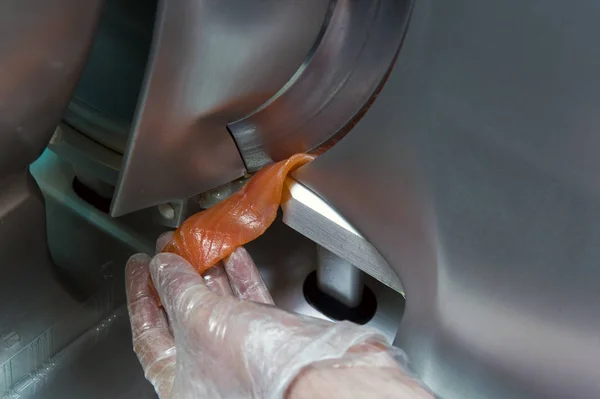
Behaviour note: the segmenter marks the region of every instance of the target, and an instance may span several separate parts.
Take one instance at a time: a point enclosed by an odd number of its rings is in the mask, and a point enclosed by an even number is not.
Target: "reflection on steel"
[[[63,115],[81,72],[91,45],[93,36],[101,11],[103,0],[1,0],[0,6],[0,177],[25,169],[43,150]]]
[[[360,304],[363,297],[363,289],[364,285],[363,272],[346,260],[336,255],[332,252],[319,245],[317,248],[317,280],[318,288],[322,291],[350,308],[355,308]]]
[[[284,159],[296,153],[309,151],[319,146],[345,127],[369,100],[380,84],[392,64],[402,40],[411,5],[410,0],[338,0],[332,2],[327,22],[307,61],[281,90],[251,114],[227,126],[235,139],[248,171],[256,171],[266,164]]]
[[[120,165],[122,161],[122,155],[109,149],[88,137],[75,130],[65,123],[61,123],[56,129],[49,143],[48,148],[77,167],[85,171],[90,175],[114,187],[117,181]]]
[[[146,379],[138,359],[132,349],[132,341],[129,318],[126,305],[122,305],[106,317],[94,323],[86,322],[87,331],[79,331],[79,337],[58,353],[53,355],[49,361],[18,382],[6,397],[12,399],[82,398],[91,399],[123,398],[138,399],[159,399],[154,388]],[[53,328],[60,332],[74,330],[74,326],[81,324],[75,317],[90,319],[90,314],[94,315],[94,303],[71,312],[67,320],[62,320]],[[28,359],[23,356],[22,363],[26,363]],[[22,365],[14,361],[17,367]],[[22,354],[29,354],[25,349]],[[37,354],[35,350],[27,349]],[[44,352],[38,348],[37,352]]]
[[[48,253],[44,202],[39,189],[29,173],[29,164],[37,158],[50,139],[66,108],[86,59],[102,7],[102,0],[1,0],[0,5],[0,243],[0,363],[0,395],[11,389],[15,383],[45,364],[55,349],[65,344],[68,333],[56,331],[54,335],[48,333],[58,318],[78,304],[57,281],[52,260]]]
[[[50,260],[44,250],[17,251],[3,263],[6,272],[0,284],[5,301],[0,301],[0,308],[4,323],[1,327],[9,334],[0,334],[0,349],[5,341],[14,345],[0,352],[0,393],[13,387],[10,397],[26,399],[83,397],[93,399],[115,398],[156,399],[156,394],[145,378],[131,346],[131,338],[126,308],[120,305],[106,318],[107,312],[125,301],[123,264],[133,252],[152,252],[158,232],[147,228],[148,217],[132,218],[136,213],[117,219],[111,218],[80,199],[70,188],[72,177],[68,164],[48,150],[31,168],[46,198],[51,253],[60,267],[70,270],[75,276],[94,275],[98,285],[93,296],[83,304],[70,298],[55,281],[49,267]],[[315,269],[315,244],[277,220],[265,234],[246,246],[257,264],[277,306],[285,310],[320,318],[327,318],[308,304],[302,293],[304,279]],[[402,317],[403,297],[369,276],[365,276],[365,283],[377,297],[377,312],[367,325],[380,331],[391,344]],[[21,209],[25,214],[13,220],[16,224],[28,228],[28,246],[44,245],[43,209],[41,200],[37,199],[35,208],[28,206]],[[6,240],[19,243],[25,241],[11,228]],[[15,345],[13,332],[19,332],[20,342]],[[99,265],[107,265],[107,269],[99,270]],[[113,276],[108,280],[107,271]]]
[[[416,0],[405,41],[389,79],[370,110],[349,135],[315,161],[298,171],[294,176],[336,207],[382,254],[401,278],[407,297],[406,312],[395,343],[407,352],[414,369],[440,398],[600,398],[600,266],[600,211],[599,158],[600,51],[597,40],[600,33],[600,8],[597,2],[566,2],[559,0],[511,0],[501,1],[461,0]]]
[[[240,0],[236,1],[204,0],[165,0],[160,2],[153,42],[153,48],[143,89],[112,209],[112,215],[120,215],[149,206],[187,198],[241,177],[246,171],[234,141],[225,126],[251,112],[274,95],[303,63],[322,26],[329,3],[322,0],[288,1]]]
[[[372,245],[333,208],[309,189],[289,177],[285,182],[286,190],[282,204],[283,214],[283,222],[302,234],[373,277],[398,292],[403,293],[402,285],[398,277],[386,261]]]

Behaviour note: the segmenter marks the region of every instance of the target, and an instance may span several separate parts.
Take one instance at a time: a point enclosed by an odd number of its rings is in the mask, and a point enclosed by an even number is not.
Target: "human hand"
[[[375,331],[346,322],[334,323],[288,313],[271,306],[273,302],[251,258],[243,248],[238,248],[234,253],[201,277],[186,260],[176,255],[164,253],[152,258],[142,254],[134,255],[127,263],[127,295],[133,335],[134,349],[148,378],[162,399],[181,398],[245,398],[249,397],[270,398],[282,398],[289,394],[290,386],[303,371],[314,369],[377,367],[400,370],[382,336]],[[149,291],[148,282],[150,274],[165,310],[160,309]]]

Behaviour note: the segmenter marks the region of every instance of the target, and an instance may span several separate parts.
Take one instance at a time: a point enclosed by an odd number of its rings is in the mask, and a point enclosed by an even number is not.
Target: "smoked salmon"
[[[313,160],[314,156],[306,154],[296,154],[288,159],[265,167],[258,172],[249,180],[245,186],[228,198],[210,208],[196,214],[187,219],[175,232],[172,239],[166,246],[163,251],[180,255],[193,265],[196,270],[201,274],[230,254],[237,248],[253,240],[262,235],[275,219],[281,201],[284,181],[289,173]]]

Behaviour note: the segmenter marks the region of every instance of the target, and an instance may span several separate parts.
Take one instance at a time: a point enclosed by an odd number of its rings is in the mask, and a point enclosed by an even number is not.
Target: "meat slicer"
[[[263,166],[303,151],[322,154],[287,180],[280,218],[264,236],[248,245],[278,306],[284,309],[332,320],[350,320],[376,328],[408,354],[411,368],[438,397],[449,398],[600,397],[600,251],[599,119],[600,91],[599,3],[593,1],[523,0],[303,0],[5,0],[0,5],[0,391],[7,398],[157,398],[132,353],[123,286],[124,261],[134,252],[152,253],[159,233],[176,227],[190,215],[227,197]]]

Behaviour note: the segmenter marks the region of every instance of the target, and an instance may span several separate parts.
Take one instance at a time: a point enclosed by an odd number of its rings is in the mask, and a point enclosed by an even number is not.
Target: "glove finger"
[[[155,300],[150,293],[148,283],[150,257],[144,254],[138,254],[132,256],[127,263],[126,270],[126,286],[127,300],[132,332],[132,337],[134,350],[145,372],[146,378],[151,382],[162,397],[166,397],[171,388],[174,375],[176,359],[175,343],[169,329],[165,314],[157,305]]]
[[[130,313],[132,325],[132,333],[134,338],[141,336],[149,330],[156,328],[164,328],[168,330],[168,324],[164,312],[156,306],[154,298],[152,298],[148,285],[148,278],[150,257],[145,254],[136,254],[131,257],[127,263],[126,270],[126,291],[128,302],[128,308]]]
[[[162,251],[171,240],[173,236],[174,231],[168,231],[163,233],[158,237],[158,238],[156,242],[156,247],[155,253],[158,253]]]
[[[222,262],[219,262],[204,273],[202,277],[203,277],[205,283],[210,290],[220,295],[227,295],[232,296],[233,294],[231,286]]]
[[[234,252],[223,260],[230,284],[234,294],[241,300],[247,300],[270,305],[274,304],[273,300],[256,266],[249,253],[242,247],[238,247]]]
[[[209,298],[214,295],[205,284],[203,279],[190,263],[178,255],[170,253],[160,253],[151,260],[149,268],[152,280],[171,322],[182,322],[192,313],[195,306],[202,303],[205,298]]]

